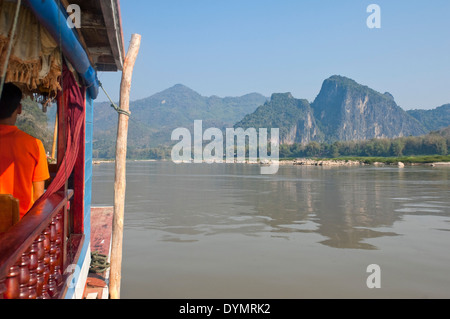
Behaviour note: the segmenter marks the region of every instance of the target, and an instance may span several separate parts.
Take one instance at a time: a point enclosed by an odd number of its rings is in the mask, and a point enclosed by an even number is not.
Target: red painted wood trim
[[[69,191],[65,193],[61,192],[55,193],[46,200],[32,208],[32,209],[21,221],[0,237],[0,280],[6,278],[9,272],[11,266],[13,266],[24,252],[29,248],[40,234],[46,229],[53,219],[67,204],[70,199],[73,195],[73,191]]]
[[[78,241],[78,245],[76,251],[72,251],[71,253],[74,253],[72,262],[73,261],[78,261],[81,255],[85,240],[85,236],[83,235],[72,235],[71,240],[75,239],[76,236],[76,240]],[[67,286],[71,284],[71,280],[69,280],[69,276],[73,275],[74,274],[70,274],[64,273],[63,278],[63,285],[61,288],[58,299],[63,299],[67,292],[69,287]],[[68,265],[64,267],[66,268]]]

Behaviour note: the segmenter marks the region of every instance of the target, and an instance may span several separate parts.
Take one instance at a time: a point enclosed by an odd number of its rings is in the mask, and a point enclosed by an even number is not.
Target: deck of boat
[[[111,246],[112,232],[113,207],[93,207],[91,210],[91,251],[108,256],[108,262],[109,262]],[[105,272],[99,273],[94,273],[90,272],[88,277],[84,294],[85,299],[109,299],[109,268]]]

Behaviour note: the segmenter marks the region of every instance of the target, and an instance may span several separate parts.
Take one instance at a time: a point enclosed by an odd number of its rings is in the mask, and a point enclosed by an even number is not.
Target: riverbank
[[[350,160],[338,160],[336,159],[324,160],[302,159],[298,159],[293,161],[293,165],[302,166],[360,166],[365,165],[364,163],[360,161]]]
[[[97,160],[93,161],[93,165],[97,165],[107,163],[115,163],[115,160],[111,160],[113,159],[109,160]],[[156,162],[159,160],[150,159],[148,160],[128,160],[126,161],[135,162]]]
[[[419,165],[436,167],[439,166],[450,166],[450,156],[441,156],[438,155],[434,156],[420,156],[398,157],[347,157],[328,159],[313,159],[309,158],[289,159],[282,159],[278,162],[280,166],[314,166],[341,167],[345,166],[350,167],[366,166],[370,165],[377,166],[397,166],[401,167],[408,166],[419,166]],[[114,163],[114,160],[97,160],[92,162],[95,165],[106,163]],[[167,160],[157,160],[151,159],[149,160],[127,160],[131,162],[148,162],[169,161]],[[261,164],[258,162],[248,162],[247,160],[246,164]]]
[[[279,165],[311,166],[362,166],[366,165],[381,166],[398,166],[398,167],[423,165],[428,166],[443,166],[450,165],[450,156],[445,156],[438,155],[434,156],[419,156],[397,157],[348,157],[328,159],[309,159],[305,158],[290,160],[281,160]]]

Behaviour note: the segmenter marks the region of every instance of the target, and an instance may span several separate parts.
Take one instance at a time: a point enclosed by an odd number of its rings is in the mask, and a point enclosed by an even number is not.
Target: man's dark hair
[[[12,116],[12,115],[16,110],[19,106],[22,99],[22,93],[21,89],[12,83],[6,83],[3,88],[3,89],[0,101],[0,119],[6,119]]]

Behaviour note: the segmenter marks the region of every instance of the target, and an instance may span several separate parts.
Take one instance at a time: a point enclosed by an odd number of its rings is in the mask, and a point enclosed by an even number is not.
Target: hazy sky
[[[132,33],[142,34],[142,43],[133,78],[131,100],[141,99],[180,83],[185,85],[205,96],[238,96],[253,92],[257,92],[269,96],[273,93],[290,92],[297,98],[315,99],[320,90],[323,80],[335,74],[346,76],[383,93],[389,91],[403,109],[419,108],[430,109],[450,102],[450,0],[370,0],[160,0],[120,0],[126,49]],[[100,73],[99,77],[112,97],[118,101],[121,73]],[[368,29],[366,22],[370,14],[365,11],[373,3],[381,7],[381,29]],[[97,101],[106,101],[105,95],[101,93]]]

